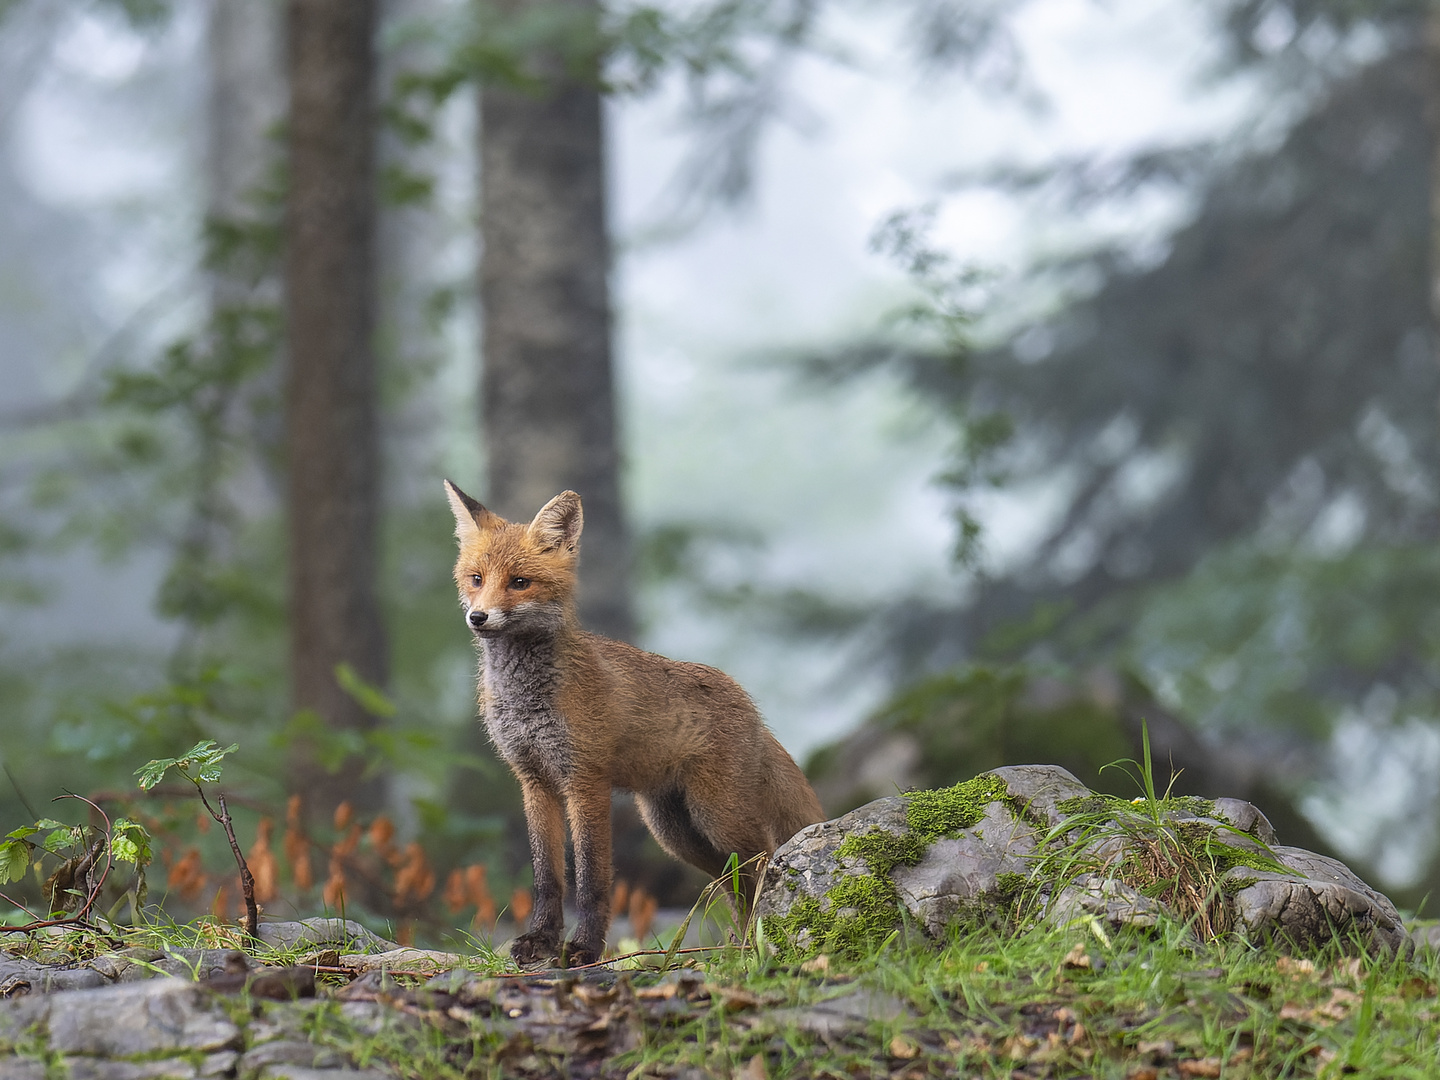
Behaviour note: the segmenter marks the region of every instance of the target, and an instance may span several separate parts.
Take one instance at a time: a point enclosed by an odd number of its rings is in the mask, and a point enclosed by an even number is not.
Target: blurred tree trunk
[[[1430,231],[1428,239],[1428,295],[1431,317],[1431,331],[1436,351],[1440,356],[1440,0],[1431,0],[1424,17],[1423,44],[1425,54],[1424,75],[1424,101],[1425,121],[1430,136],[1429,221]]]
[[[257,211],[256,195],[276,162],[276,148],[271,132],[284,115],[285,95],[280,8],[272,2],[237,3],[232,0],[210,0],[206,43],[209,72],[206,158],[207,218],[220,223],[251,220]],[[219,309],[251,297],[251,278],[225,267],[211,267],[211,308]]]
[[[480,298],[483,313],[481,419],[488,465],[487,504],[506,518],[528,520],[549,499],[567,487],[582,495],[585,519],[578,605],[583,623],[597,632],[627,640],[635,634],[630,598],[630,543],[621,505],[608,278],[610,255],[606,215],[603,115],[597,70],[589,79],[574,76],[575,67],[551,55],[528,58],[545,87],[533,93],[494,85],[481,87],[479,135],[481,228]],[[507,9],[520,15],[538,0],[513,0]],[[588,13],[599,16],[596,0],[574,0]]]
[[[289,0],[287,14],[290,161],[286,227],[287,424],[292,706],[315,712],[331,730],[365,730],[376,722],[337,682],[336,666],[347,662],[364,681],[383,685],[387,675],[387,650],[376,589],[379,459],[374,329],[375,153],[374,58],[375,0]],[[289,783],[306,797],[311,814],[326,813],[342,799],[364,808],[377,807],[384,793],[378,779],[361,782],[362,761],[351,755],[335,773],[322,768],[313,742],[301,742],[290,767]]]
[[[272,516],[278,511],[279,461],[273,450],[281,440],[273,402],[279,398],[279,365],[235,378],[237,352],[258,340],[270,340],[275,354],[273,315],[279,302],[279,272],[270,259],[257,258],[252,242],[241,255],[234,248],[235,235],[269,233],[275,208],[267,203],[280,153],[272,132],[284,114],[285,100],[280,9],[276,4],[213,0],[207,5],[206,46],[208,68],[205,163],[209,321],[206,344],[211,376],[203,419],[196,426],[196,483],[188,521],[161,593],[161,604],[185,626],[170,660],[173,679],[190,678],[212,649],[218,604],[209,585],[220,566],[235,559],[236,523],[240,517]],[[243,463],[227,452],[227,445],[242,444],[256,448]],[[237,465],[250,475],[235,476]]]

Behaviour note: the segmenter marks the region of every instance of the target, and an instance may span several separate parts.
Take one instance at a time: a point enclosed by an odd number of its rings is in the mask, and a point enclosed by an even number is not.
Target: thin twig
[[[26,906],[2,892],[0,892],[0,898],[7,902],[19,910],[23,911],[33,919],[40,919],[37,915]]]
[[[254,893],[254,878],[237,842],[226,803],[226,797],[223,791],[218,796],[221,813],[217,817],[212,809],[211,814],[222,825],[239,868],[241,883],[246,909],[246,933],[252,940],[258,937],[258,910]],[[204,797],[202,789],[201,796],[203,801]],[[207,800],[206,809],[210,808]]]

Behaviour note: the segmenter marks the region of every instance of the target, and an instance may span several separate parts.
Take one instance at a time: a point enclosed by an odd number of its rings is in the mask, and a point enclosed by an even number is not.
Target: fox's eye
[[[530,579],[518,576],[513,578],[510,583],[511,588],[517,590],[523,590],[529,587],[530,583]]]
[[[482,576],[479,574],[473,574],[471,577],[471,583],[472,587],[479,588],[482,584]]]

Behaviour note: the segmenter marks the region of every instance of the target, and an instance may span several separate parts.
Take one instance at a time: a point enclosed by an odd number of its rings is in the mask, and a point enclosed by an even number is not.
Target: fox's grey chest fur
[[[559,683],[555,640],[546,637],[525,639],[495,638],[482,641],[479,676],[482,683],[486,726],[500,754],[515,770],[558,782],[569,775],[574,754],[569,730],[556,705]]]

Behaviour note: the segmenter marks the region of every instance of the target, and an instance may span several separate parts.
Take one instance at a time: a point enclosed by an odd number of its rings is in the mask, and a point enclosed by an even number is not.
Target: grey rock
[[[340,952],[359,953],[385,952],[401,947],[396,943],[381,938],[353,920],[317,917],[299,921],[263,922],[258,927],[257,935],[260,941],[274,949],[305,949],[314,950],[327,946],[335,946]]]
[[[214,948],[210,949],[194,949],[176,948],[168,951],[164,959],[155,962],[153,967],[161,973],[192,981],[208,979],[228,971],[229,958],[233,955],[244,956],[235,950]],[[245,958],[246,968],[253,969],[256,965],[249,958]]]
[[[97,972],[106,980],[110,982],[118,981],[121,977],[133,964],[132,959],[116,954],[101,954],[88,961],[86,966]]]
[[[0,1080],[47,1080],[47,1072],[44,1062],[36,1059],[16,1057],[0,1057]]]
[[[166,961],[167,955],[163,950],[140,947],[131,947],[114,954],[105,954],[92,961],[91,966],[119,982],[135,982],[170,973],[163,970],[159,965]]]
[[[1271,823],[1259,809],[1249,802],[1232,798],[1222,798],[1214,800],[1215,816],[1266,845],[1274,845],[1277,841],[1277,836]]]
[[[230,1077],[235,1075],[236,1065],[240,1055],[237,1050],[224,1050],[204,1056],[197,1070],[197,1076],[201,1078],[218,1077]]]
[[[798,900],[807,897],[819,899],[823,906],[827,893],[844,878],[868,875],[871,871],[862,858],[840,858],[837,850],[848,836],[879,830],[902,836],[910,830],[906,821],[906,801],[900,796],[891,796],[874,801],[834,820],[807,826],[779,848],[767,865],[756,909],[757,916],[768,919],[784,917]]]
[[[1065,818],[1058,808],[1058,804],[1073,798],[1089,796],[1093,793],[1066,769],[1052,765],[1021,765],[1002,767],[992,770],[990,774],[1003,779],[1011,796],[1021,802],[1029,812],[1040,817],[1052,828]]]
[[[195,1065],[185,1058],[175,1058],[137,1062],[78,1056],[61,1058],[69,1080],[195,1080],[197,1073]]]
[[[345,1067],[350,1064],[342,1055],[332,1049],[319,1046],[307,1041],[283,1039],[257,1046],[242,1055],[237,1062],[237,1073],[242,1078],[252,1076],[270,1066],[302,1066],[306,1068],[329,1069]]]
[[[1246,935],[1261,940],[1279,939],[1302,949],[1354,934],[1367,952],[1412,956],[1415,945],[1390,900],[1364,883],[1341,862],[1299,848],[1274,847],[1274,855],[1294,873],[1287,874],[1241,866],[1233,868],[1224,879],[1236,887],[1231,897],[1232,913]]]
[[[110,981],[101,973],[89,967],[49,970],[39,988],[40,992],[49,993],[64,991],[92,989],[109,985]]]
[[[22,1044],[43,1034],[52,998],[36,995],[0,1001],[0,1049]]]
[[[0,959],[0,998],[16,996],[29,992],[43,982],[45,967],[29,959]]]
[[[0,960],[0,998],[14,997],[29,993],[48,993],[107,985],[109,981],[99,972],[89,967],[47,965],[26,959]]]
[[[1154,927],[1166,910],[1160,902],[1145,896],[1123,882],[1093,874],[1083,874],[1053,896],[1045,912],[1047,920],[1056,926],[1065,927],[1080,919],[1097,918],[1117,929],[1125,926],[1141,928]]]
[[[111,1057],[194,1051],[213,1052],[239,1045],[240,1031],[218,1006],[215,998],[197,985],[176,979],[158,979],[150,981],[58,995],[49,999],[48,1029],[51,1049],[59,1053]]]
[[[1001,803],[991,803],[980,823],[960,838],[944,838],[933,842],[918,865],[895,867],[890,876],[904,907],[929,936],[938,938],[951,925],[998,891],[1001,874],[1028,874],[1036,842],[1035,830],[1028,824],[1015,819]]]
[[[420,1019],[408,1013],[398,1011],[373,1001],[346,1001],[341,1006],[340,1011],[344,1023],[355,1031],[372,1036],[399,1029],[413,1029],[423,1024]]]
[[[448,971],[461,965],[469,958],[460,954],[398,946],[378,953],[363,954],[347,953],[340,957],[340,966],[356,973],[395,970],[423,973]]]

